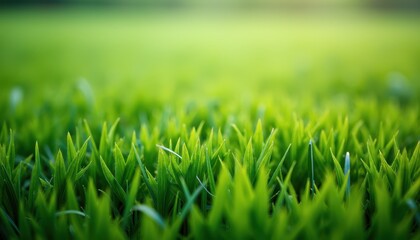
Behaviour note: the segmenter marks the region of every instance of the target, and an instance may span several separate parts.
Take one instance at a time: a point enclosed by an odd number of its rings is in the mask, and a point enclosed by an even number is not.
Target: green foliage
[[[234,125],[235,134],[225,135],[221,141],[210,128],[206,139],[201,137],[194,128],[187,134],[181,135],[174,147],[169,140],[169,148],[158,144],[155,149],[157,157],[153,172],[144,165],[147,157],[144,147],[139,147],[134,133],[131,139],[121,139],[107,145],[111,154],[98,147],[98,162],[93,138],[88,126],[78,132],[86,136],[86,140],[79,148],[74,144],[69,133],[67,139],[67,156],[58,151],[51,163],[43,161],[38,144],[35,145],[35,159],[27,158],[10,165],[11,151],[2,151],[1,173],[2,179],[1,218],[3,236],[23,237],[33,235],[42,238],[71,238],[96,237],[116,239],[129,237],[176,238],[182,235],[197,238],[250,239],[260,238],[311,238],[315,236],[329,238],[354,239],[391,237],[395,239],[418,237],[418,203],[420,187],[420,180],[418,171],[420,143],[413,149],[397,150],[391,159],[385,159],[384,154],[389,143],[380,144],[368,137],[365,152],[357,152],[353,154],[365,157],[359,160],[346,156],[346,161],[339,161],[332,150],[334,146],[318,142],[311,142],[314,148],[324,152],[324,146],[331,152],[323,159],[313,156],[314,165],[324,164],[326,174],[317,177],[317,182],[312,192],[310,181],[301,189],[294,181],[308,180],[308,174],[296,171],[297,161],[287,157],[294,142],[280,155],[276,150],[279,143],[274,130],[265,138],[262,121],[257,121],[254,133],[249,136]],[[110,135],[104,126],[100,140],[103,147]],[[13,141],[3,141],[0,149],[12,149]],[[6,133],[6,139],[12,139],[13,133]],[[95,174],[90,168],[95,169],[103,174]],[[303,172],[313,171],[310,165]],[[108,157],[106,162],[102,155],[101,150]],[[395,139],[394,134],[389,132],[390,139]],[[347,165],[350,160],[352,167],[350,171]]]
[[[335,42],[340,60],[346,59],[344,66],[338,65],[337,81],[327,79],[315,71],[310,74],[315,80],[308,82],[303,73],[296,78],[290,73],[278,74],[277,52],[266,57],[262,64],[251,62],[232,50],[238,69],[215,76],[215,82],[182,80],[198,77],[180,62],[175,68],[163,58],[162,69],[148,70],[136,77],[156,81],[156,85],[130,80],[105,84],[93,81],[64,82],[54,93],[61,96],[56,99],[45,93],[50,80],[25,82],[21,88],[40,90],[20,102],[19,96],[21,76],[10,73],[20,69],[0,69],[0,78],[13,77],[0,91],[0,105],[4,112],[0,134],[0,239],[7,239],[261,239],[420,239],[420,181],[419,102],[418,67],[412,59],[418,59],[418,18],[413,18],[414,23],[393,19],[393,27],[377,30],[385,35],[403,26],[399,36],[388,36],[402,45],[403,64],[397,66],[406,71],[408,79],[401,88],[384,84],[381,76],[387,73],[390,63],[382,62],[379,66],[369,65],[367,59],[352,58],[352,51]],[[202,40],[199,35],[190,36],[186,41],[176,40],[170,43],[176,53],[193,52],[203,46],[187,44],[204,41],[204,46],[218,46],[227,51],[241,40],[253,50],[275,49],[278,39],[291,43],[294,38],[287,34],[270,34],[259,28],[255,36],[239,28],[246,37],[226,38],[227,43],[211,38]],[[96,45],[86,40],[96,34],[108,36],[112,39],[99,42],[96,51],[109,48],[115,41],[125,45],[129,40],[108,33],[104,24],[97,32],[82,31],[87,50]],[[375,56],[380,52],[389,57],[400,52],[396,50],[382,51],[391,45],[362,37],[354,39],[342,39],[344,44],[362,42],[360,46],[376,46],[380,50],[366,49]],[[165,36],[145,27],[146,34],[133,35],[135,40],[141,36],[145,45],[166,53],[166,45],[149,36]],[[326,58],[329,39],[314,39],[321,49],[312,52],[317,60]],[[16,32],[10,31],[19,47],[28,33],[18,20]],[[34,80],[59,73],[48,67],[49,74],[34,70]],[[120,58],[104,58],[99,69],[107,69]],[[374,76],[369,80],[361,69],[349,70],[365,63]],[[265,73],[273,79],[263,83],[251,78]],[[214,59],[208,62],[207,74],[212,78],[212,68],[219,68]],[[0,44],[12,42],[10,38],[0,33]],[[149,19],[150,28],[166,27]],[[11,50],[1,45],[2,55],[7,56]],[[309,44],[304,38],[306,33],[297,31],[298,38]],[[214,53],[209,50],[198,59],[206,59]],[[346,81],[344,76],[352,73],[358,78]],[[65,17],[56,17],[77,30]],[[183,64],[196,64],[188,55]],[[47,34],[59,42],[61,34]],[[50,43],[34,39],[34,46]],[[34,24],[46,24],[40,15]],[[1,27],[5,27],[6,17],[0,16]],[[169,76],[175,82],[159,80]],[[124,32],[136,28],[128,24]],[[366,31],[375,27],[360,25]],[[56,33],[47,27],[41,31]],[[229,27],[221,32],[229,35]],[[415,49],[408,53],[406,45]],[[72,51],[60,49],[70,56]],[[60,74],[69,66],[61,66]],[[392,81],[401,81],[392,74]],[[199,91],[209,88],[207,94]],[[186,31],[194,28],[187,24]]]

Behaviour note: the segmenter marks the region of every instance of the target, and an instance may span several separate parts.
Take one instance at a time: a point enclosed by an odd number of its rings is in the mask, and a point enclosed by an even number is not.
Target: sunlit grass
[[[0,18],[0,61],[0,106],[2,110],[0,136],[0,235],[1,239],[30,238],[124,239],[130,238],[173,239],[183,238],[204,239],[366,239],[419,239],[420,146],[419,111],[419,79],[420,33],[417,29],[420,19],[414,15],[353,13],[321,15],[228,13],[210,14],[171,12],[164,13],[100,11],[94,16],[87,11],[72,9],[55,13],[43,10],[10,12]]]

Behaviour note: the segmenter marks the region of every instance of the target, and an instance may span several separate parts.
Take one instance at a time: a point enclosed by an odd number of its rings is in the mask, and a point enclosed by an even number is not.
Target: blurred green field
[[[75,111],[76,117],[88,118],[95,114],[104,120],[112,121],[118,116],[137,122],[141,106],[147,111],[168,106],[214,102],[224,105],[283,101],[287,98],[298,113],[302,102],[307,102],[315,108],[328,109],[332,103],[348,105],[361,99],[374,99],[385,102],[392,101],[402,105],[415,104],[418,108],[420,85],[420,33],[418,29],[420,17],[414,13],[349,12],[343,11],[334,12],[200,11],[149,11],[98,9],[46,9],[2,10],[0,17],[0,71],[1,86],[0,105],[4,112],[0,121],[12,121],[20,117],[12,117],[20,107],[27,121],[37,117],[44,103],[60,112],[69,112],[69,102],[90,102],[94,109],[83,111]],[[12,88],[17,90],[22,97],[12,113],[10,100]],[[30,111],[24,106],[31,102]]]
[[[418,123],[420,116],[420,15],[416,12],[298,10],[286,11],[216,9],[208,10],[145,10],[121,8],[44,8],[0,9],[0,181],[0,237],[21,238],[128,238],[177,239],[181,238],[240,239],[271,238],[312,239],[316,236],[325,239],[418,239],[420,220],[420,130]],[[351,170],[342,162],[347,151],[350,155]],[[310,166],[311,155],[315,164]]]
[[[419,88],[420,34],[417,30],[420,18],[414,13],[336,12],[316,13],[258,12],[138,11],[93,9],[89,10],[41,9],[37,11],[3,11],[0,17],[0,32],[2,95],[3,99],[11,88],[19,86],[25,89],[25,94],[30,100],[41,89],[48,92],[66,89],[82,77],[89,82],[99,98],[112,92],[116,95],[123,91],[125,97],[146,93],[153,89],[170,99],[250,94],[260,96],[262,92],[271,95],[293,95],[304,93],[333,95],[338,94],[383,96],[390,84],[390,80],[396,73],[402,76],[413,97]]]

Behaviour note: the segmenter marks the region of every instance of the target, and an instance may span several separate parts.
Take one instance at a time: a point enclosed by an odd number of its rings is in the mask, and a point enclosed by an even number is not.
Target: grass
[[[416,31],[420,18],[413,14],[389,13],[283,14],[243,13],[219,13],[216,18],[210,13],[125,11],[98,10],[94,18],[87,9],[62,9],[57,12],[39,9],[2,11],[0,18],[0,98],[1,120],[0,141],[0,235],[2,239],[87,238],[117,239],[136,238],[167,239],[277,239],[281,238],[300,239],[326,238],[333,239],[419,239],[420,145],[419,113],[420,71],[417,65],[420,58],[420,33]]]

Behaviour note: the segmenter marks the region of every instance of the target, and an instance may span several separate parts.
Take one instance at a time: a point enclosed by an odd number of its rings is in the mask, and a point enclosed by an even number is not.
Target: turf
[[[420,63],[420,17],[414,13],[379,12],[251,12],[151,11],[65,8],[50,9],[2,10],[0,17],[0,121],[3,125],[0,132],[0,235],[2,239],[27,238],[89,238],[120,239],[128,238],[175,239],[179,238],[206,239],[312,239],[316,238],[343,239],[419,239],[420,137],[419,119]]]

